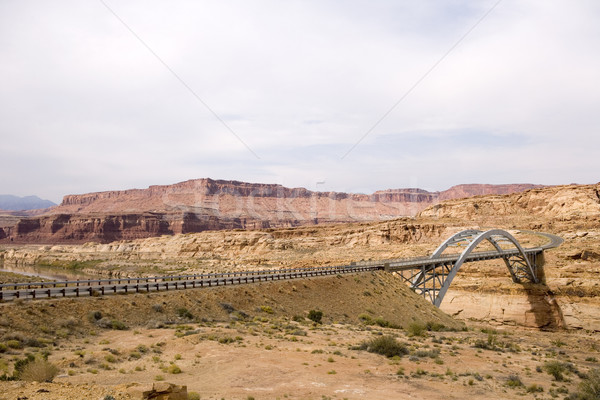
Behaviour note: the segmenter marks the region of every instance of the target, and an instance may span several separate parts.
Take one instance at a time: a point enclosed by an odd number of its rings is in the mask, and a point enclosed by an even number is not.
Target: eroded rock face
[[[591,331],[600,331],[600,301],[595,297],[574,298],[570,296],[556,295],[550,293],[528,293],[517,288],[513,293],[501,293],[469,292],[461,290],[449,290],[441,306],[442,311],[464,320],[476,320],[483,321],[498,325],[521,326],[530,328],[551,330],[562,329],[581,329]]]
[[[429,192],[419,189],[395,189],[376,192],[370,195],[333,192],[313,192],[303,188],[288,188],[274,184],[256,184],[234,181],[225,181],[206,179],[197,179],[170,185],[120,191],[113,191],[65,196],[61,204],[43,215],[22,219],[13,226],[4,229],[4,239],[0,233],[0,242],[29,243],[53,243],[97,241],[102,243],[170,234],[199,232],[209,230],[236,229],[257,229],[291,227],[329,223],[342,223],[384,220],[413,215],[441,199],[485,193],[508,193],[527,189],[535,185],[460,185],[443,192]]]
[[[550,187],[530,190],[520,193],[498,196],[475,197],[448,201],[434,205],[422,211],[419,215],[424,217],[470,219],[488,216],[533,216],[556,219],[600,217],[600,184],[594,185],[574,185]]]
[[[234,270],[276,267],[309,267],[317,265],[341,265],[364,259],[376,259],[418,255],[422,252],[406,248],[406,244],[426,244],[430,242],[432,248],[449,234],[446,226],[430,224],[416,224],[408,218],[391,221],[320,226],[310,226],[291,229],[235,230],[207,231],[198,233],[115,241],[109,243],[59,244],[35,246],[18,246],[0,253],[6,266],[33,265],[39,264],[58,265],[78,261],[105,260],[96,266],[98,271],[85,271],[91,273],[127,273],[126,265],[140,265],[135,274],[156,270],[150,267],[175,262],[178,267],[202,268],[206,270],[230,268]],[[451,227],[452,233],[457,228]]]

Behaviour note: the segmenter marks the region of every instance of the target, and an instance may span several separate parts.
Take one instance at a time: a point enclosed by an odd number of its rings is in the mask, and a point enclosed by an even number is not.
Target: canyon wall
[[[111,191],[65,196],[61,204],[48,210],[43,214],[21,219],[9,226],[1,226],[0,243],[54,243],[95,241],[105,243],[116,240],[150,237],[171,234],[227,229],[256,229],[290,227],[306,225],[386,220],[413,215],[442,199],[490,193],[510,193],[537,187],[533,185],[459,185],[442,192],[429,192],[419,189],[393,189],[375,192],[371,194],[352,194],[340,192],[315,192],[302,188],[288,188],[275,184],[257,184],[242,182],[206,179],[195,179],[171,185],[151,186],[146,189]]]

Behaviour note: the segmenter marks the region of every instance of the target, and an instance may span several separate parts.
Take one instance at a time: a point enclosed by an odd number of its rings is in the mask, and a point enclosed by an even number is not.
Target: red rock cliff
[[[419,189],[394,189],[376,192],[370,195],[333,192],[313,192],[303,188],[288,188],[275,184],[257,184],[235,181],[196,179],[171,185],[151,186],[146,189],[136,189],[65,196],[62,203],[44,215],[21,219],[14,227],[4,227],[0,235],[0,241],[49,243],[97,241],[106,242],[170,234],[195,232],[222,229],[251,229],[285,227],[325,223],[339,223],[387,219],[413,215],[442,199],[461,197],[491,193],[511,193],[528,189],[535,185],[460,185],[443,192],[429,192]]]

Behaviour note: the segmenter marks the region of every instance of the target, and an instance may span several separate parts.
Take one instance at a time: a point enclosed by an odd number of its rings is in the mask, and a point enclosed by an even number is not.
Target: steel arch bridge
[[[440,306],[449,287],[463,263],[470,261],[477,261],[485,259],[498,258],[503,259],[513,281],[519,283],[526,281],[538,283],[535,267],[535,260],[531,259],[516,239],[508,232],[498,229],[492,229],[487,231],[473,230],[465,230],[458,233],[449,238],[440,245],[429,258],[440,262],[424,267],[409,278],[410,285],[413,290],[431,301],[436,307]],[[475,249],[483,241],[488,241],[496,250],[496,256],[473,253]],[[466,246],[463,252],[456,258],[456,256],[446,259],[443,255],[445,249],[456,246]],[[514,249],[507,251],[500,246],[501,243],[508,243],[513,245]]]
[[[562,239],[554,235],[543,233],[535,233],[549,238],[550,242],[543,246],[531,248],[523,248],[515,238],[505,230],[493,229],[485,231],[471,229],[458,232],[443,242],[429,257],[361,262],[356,264],[360,265],[379,266],[387,271],[395,272],[407,282],[412,289],[439,308],[449,287],[462,265],[466,262],[470,262],[497,259],[503,259],[512,279],[516,283],[530,282],[539,283],[537,272],[537,266],[539,258],[546,249],[557,247],[562,243]],[[494,247],[493,251],[474,252],[474,250],[484,241],[488,242]],[[461,254],[442,254],[450,247],[465,247]],[[510,248],[502,248],[501,244],[510,244]]]

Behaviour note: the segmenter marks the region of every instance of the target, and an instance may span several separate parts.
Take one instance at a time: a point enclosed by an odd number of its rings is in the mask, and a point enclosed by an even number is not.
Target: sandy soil
[[[61,373],[52,384],[34,384],[23,387],[22,383],[0,382],[1,398],[11,399],[24,395],[31,399],[56,399],[84,393],[87,388],[96,395],[100,393],[127,395],[136,398],[158,380],[187,385],[189,391],[197,392],[205,399],[246,399],[250,396],[257,399],[314,399],[318,398],[377,399],[387,398],[404,399],[421,398],[444,399],[486,398],[503,399],[528,397],[551,398],[551,393],[575,392],[580,379],[575,373],[567,373],[565,382],[556,382],[547,372],[535,370],[551,360],[572,363],[580,373],[599,365],[591,357],[599,358],[600,340],[596,337],[579,333],[554,334],[522,331],[493,331],[475,328],[466,332],[428,332],[426,337],[411,337],[403,330],[363,326],[334,324],[314,325],[308,320],[297,322],[282,317],[266,317],[255,321],[208,324],[188,324],[171,329],[145,329],[129,331],[105,331],[94,337],[69,341],[54,349],[49,359],[61,367]],[[397,360],[352,348],[382,334],[391,334],[407,345],[412,353]],[[478,340],[482,343],[495,342],[496,350],[474,348]],[[524,386],[509,387],[508,380],[513,375],[519,377]],[[173,364],[181,369],[182,373],[168,373]],[[51,393],[35,394],[42,386]],[[543,392],[533,392],[534,386],[543,388]]]

